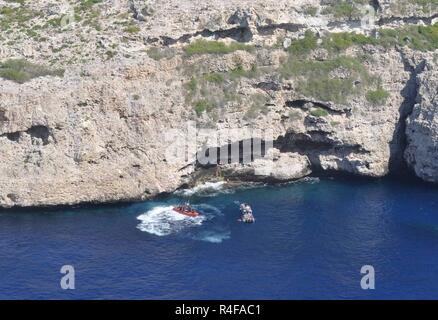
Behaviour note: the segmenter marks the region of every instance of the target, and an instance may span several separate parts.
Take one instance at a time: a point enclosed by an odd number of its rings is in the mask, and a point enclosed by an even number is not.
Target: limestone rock
[[[437,98],[438,78],[437,68],[436,64],[429,63],[426,67],[426,70],[419,76],[418,81],[419,90],[417,98],[417,102],[412,113],[408,119],[406,131],[407,139],[407,147],[405,153],[406,160],[409,166],[414,169],[416,175],[425,180],[431,182],[438,182],[438,102]]]
[[[310,162],[308,158],[305,156],[290,152],[282,153],[277,149],[271,148],[265,158],[257,159],[253,162],[249,164],[233,164],[222,166],[222,171],[226,177],[238,178],[242,180],[277,182],[284,182],[299,179],[311,174]]]
[[[15,2],[0,0],[0,6],[10,6],[8,20],[9,30],[1,34],[0,63],[12,58],[26,58],[34,63],[66,70],[63,77],[40,76],[22,84],[0,78],[0,207],[37,206],[141,200],[172,191],[194,180],[203,167],[197,163],[196,153],[205,149],[223,148],[253,138],[273,142],[272,159],[256,159],[253,163],[224,165],[222,169],[232,177],[251,180],[288,181],[308,175],[312,169],[343,172],[372,177],[384,177],[393,165],[403,160],[403,153],[408,164],[423,179],[438,183],[437,164],[436,61],[431,55],[423,75],[418,76],[417,69],[428,54],[397,47],[388,48],[372,44],[353,46],[342,53],[345,61],[354,56],[360,63],[359,70],[379,79],[379,83],[389,94],[387,101],[375,104],[367,100],[365,91],[345,99],[321,98],[319,92],[325,85],[300,91],[305,80],[301,75],[289,78],[284,75],[290,55],[288,39],[302,39],[307,29],[319,36],[332,32],[354,32],[374,34],[350,17],[338,17],[325,11],[335,1],[301,0],[238,0],[201,2],[192,0],[148,0],[91,1],[69,0],[60,5],[58,0],[26,1],[25,5]],[[378,25],[389,28],[405,24],[430,24],[437,13],[436,7],[424,8],[422,3],[383,0],[372,2],[376,8]],[[220,54],[186,54],[186,46],[197,39],[215,40],[238,47],[234,52]],[[345,81],[345,87],[358,92],[362,82],[347,68],[337,67],[327,77]],[[195,141],[186,137],[191,121],[200,128],[222,133],[217,139],[209,131]],[[320,48],[310,52],[306,57],[321,64],[331,59],[329,49]],[[412,111],[418,89],[418,102],[407,122],[407,147],[405,152],[405,119]],[[184,148],[184,157],[173,156],[180,145]],[[64,18],[72,9],[76,16],[72,22]],[[259,132],[272,131],[269,139]],[[206,100],[214,101],[216,108],[212,107]]]

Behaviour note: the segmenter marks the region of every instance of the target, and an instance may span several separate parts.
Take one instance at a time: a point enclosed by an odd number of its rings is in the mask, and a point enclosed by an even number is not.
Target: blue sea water
[[[428,185],[390,180],[356,180],[321,178],[285,185],[220,191],[220,186],[215,186],[216,193],[197,194],[193,189],[192,203],[204,214],[204,218],[184,218],[168,210],[185,197],[181,194],[154,201],[125,205],[46,210],[4,211],[0,213],[0,299],[364,299],[402,299],[413,298],[438,299],[438,189]],[[238,201],[249,202],[253,207],[257,222],[252,225],[238,224]],[[375,270],[375,290],[362,290],[360,285],[361,275],[360,270],[363,265],[372,265]],[[75,290],[63,290],[60,286],[62,265],[72,265],[75,269]]]

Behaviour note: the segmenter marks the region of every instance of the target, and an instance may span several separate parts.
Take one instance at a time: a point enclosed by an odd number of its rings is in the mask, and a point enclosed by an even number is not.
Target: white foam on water
[[[319,183],[320,181],[321,180],[317,177],[305,177],[300,180],[297,181],[299,181],[311,184]]]
[[[212,216],[219,216],[223,215],[222,211],[216,207],[208,204],[197,204],[199,205],[194,205],[193,207],[202,211],[202,214],[209,217]]]
[[[230,238],[230,231],[219,228],[218,230],[217,226],[205,224],[202,229],[192,228],[202,226],[204,222],[214,219],[216,217],[224,215],[217,207],[207,204],[200,204],[192,206],[201,212],[201,215],[197,217],[189,217],[178,213],[173,210],[173,206],[158,206],[151,209],[145,213],[138,216],[137,218],[140,222],[137,226],[138,229],[144,232],[159,236],[167,236],[172,234],[176,234],[185,230],[188,231],[183,233],[183,237],[187,237],[194,240],[210,242],[211,243],[220,243],[225,240]]]
[[[225,181],[218,181],[216,182],[206,182],[189,189],[184,189],[176,191],[175,193],[181,195],[186,196],[190,196],[200,194],[205,194],[203,195],[209,194],[214,195],[221,191],[226,183]]]
[[[136,218],[141,221],[137,226],[138,230],[159,236],[164,236],[179,232],[185,228],[193,226],[197,226],[201,225],[205,218],[204,216],[193,217],[189,217],[178,213],[173,210],[173,206],[157,206],[143,214],[142,214]]]
[[[198,240],[205,241],[213,243],[220,243],[224,241],[225,240],[230,239],[230,232],[228,231],[221,232],[217,231],[205,231],[193,237],[193,239]]]

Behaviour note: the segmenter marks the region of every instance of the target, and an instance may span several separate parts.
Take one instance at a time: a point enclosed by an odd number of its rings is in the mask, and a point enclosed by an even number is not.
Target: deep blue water
[[[0,299],[30,298],[37,299],[329,299],[353,299],[438,298],[438,189],[427,185],[387,180],[370,181],[323,178],[319,181],[303,182],[282,186],[248,189],[208,196],[193,196],[192,201],[205,215],[204,220],[181,219],[167,211],[166,207],[178,202],[182,196],[170,197],[162,200],[126,205],[69,209],[8,212],[0,212]],[[234,201],[244,201],[252,204],[257,221],[252,225],[237,223],[238,207]],[[360,268],[364,265],[373,265],[376,273],[376,290],[362,290],[360,286]],[[66,264],[74,266],[76,273],[76,290],[62,290],[59,283],[62,276],[59,269]]]

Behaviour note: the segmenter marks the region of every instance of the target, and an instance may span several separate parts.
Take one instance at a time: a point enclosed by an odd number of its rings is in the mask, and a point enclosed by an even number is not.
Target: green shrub
[[[352,1],[342,0],[340,1],[336,1],[328,6],[323,12],[325,14],[330,14],[334,16],[335,18],[340,19],[356,19],[360,17],[360,12],[356,5],[356,3],[362,3],[362,1]]]
[[[22,28],[26,26],[28,22],[38,17],[42,17],[42,12],[38,12],[28,8],[29,7],[21,5],[15,8],[4,6],[0,8],[0,30],[12,30],[13,27],[18,27]]]
[[[346,17],[351,19],[356,12],[354,5],[348,2],[344,1],[339,1],[341,2],[336,3],[333,8],[332,11],[333,15],[337,18],[341,18]]]
[[[289,52],[296,55],[300,55],[300,56],[308,53],[312,50],[317,48],[317,38],[315,34],[311,31],[307,30],[303,39],[299,39],[292,42],[291,46],[288,49]]]
[[[258,70],[256,65],[252,65],[250,70],[246,70],[242,67],[244,66],[239,65],[237,68],[233,69],[229,72],[229,77],[234,80],[242,77],[249,78],[253,78],[257,76],[258,74]]]
[[[408,6],[416,5],[417,6],[416,10],[426,14],[427,13],[433,12],[437,9],[438,5],[438,0],[399,0],[391,3],[390,2],[391,9],[392,11],[402,15],[406,15],[408,12],[407,7],[408,9]]]
[[[60,18],[53,18],[49,20],[48,20],[46,24],[47,26],[56,27],[60,27],[61,25],[61,23],[62,19]]]
[[[345,50],[350,47],[354,45],[376,44],[377,40],[370,37],[352,32],[342,32],[340,33],[333,33],[323,39],[322,43],[322,47],[330,51],[334,51],[339,52]]]
[[[211,110],[213,107],[211,103],[207,100],[200,100],[196,102],[194,106],[197,116],[200,116],[203,112],[207,112]]]
[[[398,45],[403,46],[407,46],[415,50],[424,51],[432,51],[438,49],[438,23],[430,26],[407,26],[395,29],[388,29],[384,28],[379,30],[379,43],[383,46],[388,47]]]
[[[308,15],[315,16],[317,15],[318,9],[318,8],[314,6],[309,5],[304,8],[304,13]]]
[[[105,52],[107,59],[107,60],[111,59],[117,55],[117,52],[112,50],[108,50]]]
[[[225,43],[218,41],[211,41],[200,39],[189,44],[185,49],[186,54],[190,56],[198,54],[225,54],[240,50],[252,51],[254,47],[238,43],[225,44]]]
[[[336,103],[346,103],[347,98],[358,93],[353,86],[353,82],[352,79],[341,79],[325,77],[310,79],[304,82],[299,83],[298,87],[298,91],[306,96],[315,98],[322,101],[332,101]]]
[[[25,0],[5,0],[6,2],[13,3],[17,3],[21,5],[22,5],[27,1]]]
[[[225,81],[225,80],[224,76],[220,73],[209,73],[204,76],[204,79],[209,82],[217,83],[221,83]]]
[[[325,76],[329,73],[339,68],[343,68],[361,76],[366,80],[369,80],[368,74],[365,68],[360,61],[353,57],[345,56],[338,56],[333,59],[322,61],[311,61],[307,60],[295,59],[292,55],[288,60],[283,66],[281,72],[284,77],[299,76],[311,77],[315,78],[319,76]]]
[[[196,91],[197,87],[198,84],[196,79],[195,78],[191,78],[191,80],[186,84],[186,88],[191,92],[189,93],[194,93]]]
[[[433,51],[438,49],[438,23],[430,26],[413,25],[409,25],[397,28],[382,28],[378,30],[378,37],[376,38],[353,32],[349,32],[331,33],[321,38],[321,44],[318,45],[318,38],[311,30],[306,31],[304,38],[293,41],[291,45],[288,49],[289,52],[297,56],[301,57],[309,53],[310,51],[320,47],[326,49],[332,54],[338,54],[352,46],[369,44],[374,45],[380,45],[387,48],[397,46],[407,46],[415,50],[424,51]]]
[[[311,110],[310,113],[312,116],[317,117],[325,117],[329,115],[329,114],[325,109],[319,108],[318,108]]]
[[[125,32],[130,33],[137,33],[141,31],[139,30],[141,30],[139,26],[135,25],[132,24],[132,25],[127,26],[124,30]]]
[[[374,105],[384,105],[389,97],[389,92],[388,92],[382,88],[377,88],[379,89],[368,91],[366,95],[367,100]]]
[[[361,94],[364,89],[376,83],[376,77],[371,76],[359,60],[353,57],[343,56],[338,56],[335,58],[323,61],[315,61],[299,59],[290,56],[288,61],[282,67],[280,72],[284,78],[298,78],[296,86],[297,91],[305,96],[317,98],[322,101],[332,101],[338,103],[345,103],[350,96]],[[336,77],[336,70],[341,70],[348,76],[342,77]],[[353,86],[356,81],[360,85]]]
[[[409,0],[408,2],[412,3],[410,4],[415,4],[418,6],[420,6],[423,13],[428,13],[431,11],[435,11],[438,7],[438,0]]]
[[[30,37],[35,38],[39,36],[39,34],[35,31],[31,29],[27,29],[29,30],[26,30],[26,34]]]
[[[0,77],[17,82],[18,83],[23,83],[30,79],[27,74],[27,73],[24,72],[19,70],[9,69],[0,69]]]
[[[59,69],[53,70],[45,66],[40,65],[29,62],[23,59],[10,59],[0,64],[0,77],[17,82],[18,83],[23,83],[30,80],[34,78],[51,75],[52,76],[63,76],[65,70]]]
[[[193,105],[198,117],[205,111],[209,112],[209,116],[214,117],[218,115],[216,111],[218,108],[223,107],[232,102],[240,105],[243,97],[238,92],[239,86],[237,82],[242,77],[253,77],[257,75],[258,71],[256,65],[252,66],[250,70],[246,70],[241,66],[227,72],[216,72],[204,73],[205,71],[203,67],[197,68],[193,64],[185,66],[184,73],[192,76],[190,81],[184,84],[185,94],[185,102],[189,105]],[[245,99],[250,104],[255,108],[255,98],[252,96]]]
[[[102,3],[103,0],[81,0],[77,8],[80,11],[85,11],[89,10],[96,4]]]
[[[4,16],[10,16],[14,14],[15,12],[14,8],[8,7],[3,7],[1,8],[0,9],[0,14]]]

